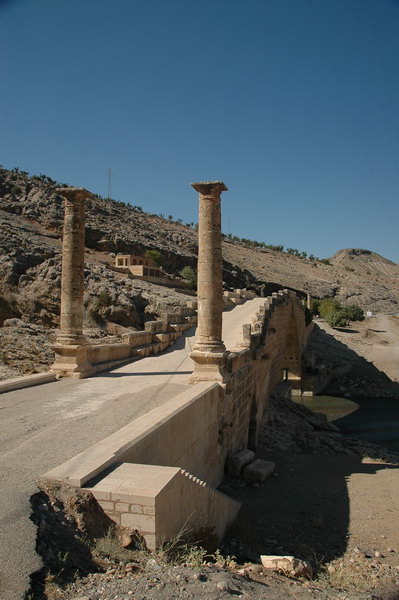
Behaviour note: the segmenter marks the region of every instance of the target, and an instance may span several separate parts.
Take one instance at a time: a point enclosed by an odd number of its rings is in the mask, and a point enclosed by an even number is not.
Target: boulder
[[[245,467],[243,471],[243,475],[245,479],[257,482],[261,482],[263,481],[272,474],[275,468],[275,463],[271,461],[265,461],[261,459],[256,459]]]
[[[310,564],[306,561],[290,556],[266,555],[261,555],[260,557],[262,565],[266,569],[277,571],[282,571],[290,575],[297,577],[302,577],[311,578],[313,574],[313,570]]]

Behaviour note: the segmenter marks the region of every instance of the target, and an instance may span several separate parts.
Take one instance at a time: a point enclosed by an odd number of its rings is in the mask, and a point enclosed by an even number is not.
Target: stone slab
[[[298,577],[302,577],[311,578],[313,574],[313,570],[310,564],[306,561],[298,559],[293,556],[263,555],[260,556],[262,565],[265,569],[282,571]]]
[[[239,477],[243,469],[248,465],[254,460],[255,455],[253,451],[249,449],[245,449],[240,452],[233,455],[228,458],[227,465],[227,475],[233,477]]]
[[[243,473],[244,478],[252,481],[261,482],[263,481],[272,474],[275,468],[275,463],[271,461],[265,461],[261,459],[256,459],[251,463],[244,468]]]

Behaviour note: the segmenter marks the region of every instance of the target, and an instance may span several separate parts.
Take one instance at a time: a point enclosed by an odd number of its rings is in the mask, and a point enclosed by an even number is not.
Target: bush
[[[180,272],[181,277],[185,280],[187,284],[190,289],[195,289],[197,284],[197,277],[196,273],[192,267],[190,266],[185,266]]]
[[[145,252],[144,256],[147,258],[151,259],[155,262],[157,266],[162,266],[164,262],[164,258],[162,254],[158,251],[154,249],[150,249]]]
[[[328,315],[341,309],[340,303],[334,298],[324,298],[319,301],[318,311],[321,317],[327,319]]]
[[[364,312],[359,306],[355,305],[350,305],[348,306],[343,308],[342,311],[345,315],[349,321],[360,321],[364,320]]]
[[[110,295],[104,290],[103,290],[99,292],[94,308],[94,309],[97,313],[100,309],[109,307],[112,303],[112,299]]]
[[[318,313],[329,324],[333,327],[344,327],[351,321],[361,321],[365,319],[363,310],[358,305],[350,305],[346,307],[342,307],[340,303],[334,298],[324,298],[319,300],[315,298],[312,302],[312,309],[313,313]]]
[[[305,307],[305,321],[306,325],[309,325],[312,321],[313,315],[313,311],[308,309],[309,308]]]
[[[348,325],[348,321],[349,321],[344,312],[344,310],[337,310],[328,314],[325,318],[326,322],[332,327],[345,327]]]

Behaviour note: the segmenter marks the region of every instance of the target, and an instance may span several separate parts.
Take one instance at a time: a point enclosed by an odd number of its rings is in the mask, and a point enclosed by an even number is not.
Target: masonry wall
[[[193,507],[200,523],[209,523],[212,518],[225,526],[223,511],[231,516],[237,509],[225,499],[213,495],[213,488],[219,485],[223,478],[227,456],[248,447],[256,447],[257,437],[267,413],[269,398],[283,378],[283,369],[293,381],[301,381],[302,357],[307,338],[303,308],[293,292],[284,291],[265,299],[265,305],[254,318],[251,331],[247,330],[243,342],[243,349],[228,356],[226,366],[229,376],[227,385],[210,382],[197,383],[165,404],[151,411],[69,461],[47,473],[44,478],[62,480],[74,486],[87,486],[100,494],[98,498],[104,508],[117,522],[146,523],[145,535],[149,544],[154,544],[178,524],[184,507]],[[153,491],[151,498],[158,498],[158,505],[151,499],[144,502],[145,490],[135,489],[123,495],[123,489],[119,486],[108,499],[100,495],[108,492],[107,475],[101,480],[101,473],[108,468],[119,468],[118,465],[142,466],[146,478],[152,468],[159,467],[159,476],[168,475],[167,468],[178,468],[172,473],[173,485],[167,481],[158,491]],[[130,344],[147,342],[147,336],[162,336],[163,322],[147,323],[146,331],[125,341]],[[155,504],[155,512],[149,507]],[[160,502],[162,493],[165,503]]]

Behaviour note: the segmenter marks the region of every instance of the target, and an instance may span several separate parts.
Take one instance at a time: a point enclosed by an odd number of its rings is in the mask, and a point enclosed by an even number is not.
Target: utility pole
[[[111,198],[111,194],[112,188],[111,183],[112,185],[112,171],[110,167],[108,170],[108,194],[107,196],[109,201]]]

